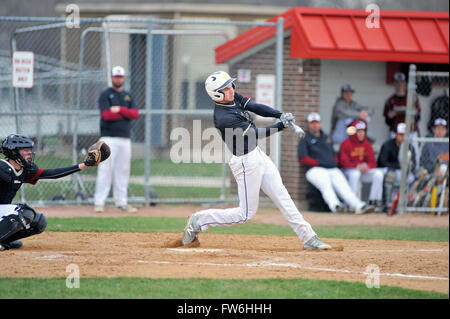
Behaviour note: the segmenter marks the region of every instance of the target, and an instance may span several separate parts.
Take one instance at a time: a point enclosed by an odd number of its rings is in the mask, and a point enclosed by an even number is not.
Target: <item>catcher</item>
[[[83,163],[63,168],[49,169],[44,169],[40,168],[34,163],[33,140],[26,136],[11,134],[2,142],[1,150],[6,159],[0,159],[0,251],[22,247],[22,242],[18,240],[24,238],[41,233],[45,230],[47,223],[46,217],[41,213],[26,204],[10,204],[23,183],[28,183],[35,185],[39,179],[57,179],[90,167],[95,167],[108,158],[110,154],[109,146],[103,142],[98,142],[89,147],[87,155]]]

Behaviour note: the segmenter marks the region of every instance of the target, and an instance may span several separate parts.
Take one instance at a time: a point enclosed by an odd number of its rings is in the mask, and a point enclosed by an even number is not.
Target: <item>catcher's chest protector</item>
[[[13,199],[23,183],[27,175],[27,173],[23,169],[18,172],[8,163],[4,160],[0,160],[0,204],[9,204]]]

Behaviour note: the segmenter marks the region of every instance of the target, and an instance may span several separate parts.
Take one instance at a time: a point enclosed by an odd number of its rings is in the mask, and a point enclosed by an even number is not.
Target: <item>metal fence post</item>
[[[283,102],[282,97],[283,83],[282,85],[283,75],[283,46],[284,34],[283,30],[284,22],[284,18],[280,17],[278,20],[277,25],[276,51],[276,97],[275,95],[276,106],[279,111],[282,112],[282,104]],[[276,162],[275,164],[277,167],[279,171],[281,167],[280,163],[281,161],[281,134],[277,134],[276,158]]]
[[[112,80],[110,76],[111,68],[112,70],[111,60],[110,41],[110,37],[108,23],[103,21],[102,26],[104,30],[104,36],[105,54],[106,74],[107,82],[109,87],[113,86],[112,85]]]
[[[145,205],[148,206],[150,205],[150,183],[151,161],[151,111],[151,91],[152,87],[151,83],[152,63],[152,23],[150,20],[147,24],[146,47],[146,69],[145,92],[145,107],[146,111],[145,118],[145,159],[144,157],[145,165],[145,182],[144,191]]]
[[[406,182],[408,171],[409,163],[405,161],[408,157],[408,152],[410,143],[409,138],[414,112],[414,98],[416,90],[416,65],[411,64],[409,68],[407,95],[407,102],[405,118],[406,129],[405,133],[405,137],[401,157],[402,155],[403,162],[401,165],[401,176],[399,192],[399,199],[398,206],[399,214],[403,214],[406,208],[407,188]]]

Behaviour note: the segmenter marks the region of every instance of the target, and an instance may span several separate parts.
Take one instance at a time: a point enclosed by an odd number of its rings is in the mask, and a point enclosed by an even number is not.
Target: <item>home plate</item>
[[[52,260],[62,258],[66,257],[65,256],[61,254],[56,254],[52,255],[46,255],[33,258],[36,260]]]
[[[224,250],[222,249],[214,249],[196,248],[168,248],[168,250],[173,251],[186,253],[197,252],[201,253],[219,252]]]

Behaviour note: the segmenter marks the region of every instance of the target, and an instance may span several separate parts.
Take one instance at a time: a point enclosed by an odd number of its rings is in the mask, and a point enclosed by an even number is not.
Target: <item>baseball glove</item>
[[[84,161],[84,165],[93,167],[98,166],[98,165],[109,157],[111,153],[110,147],[103,141],[98,141],[98,142],[92,145],[88,148],[88,153]]]

